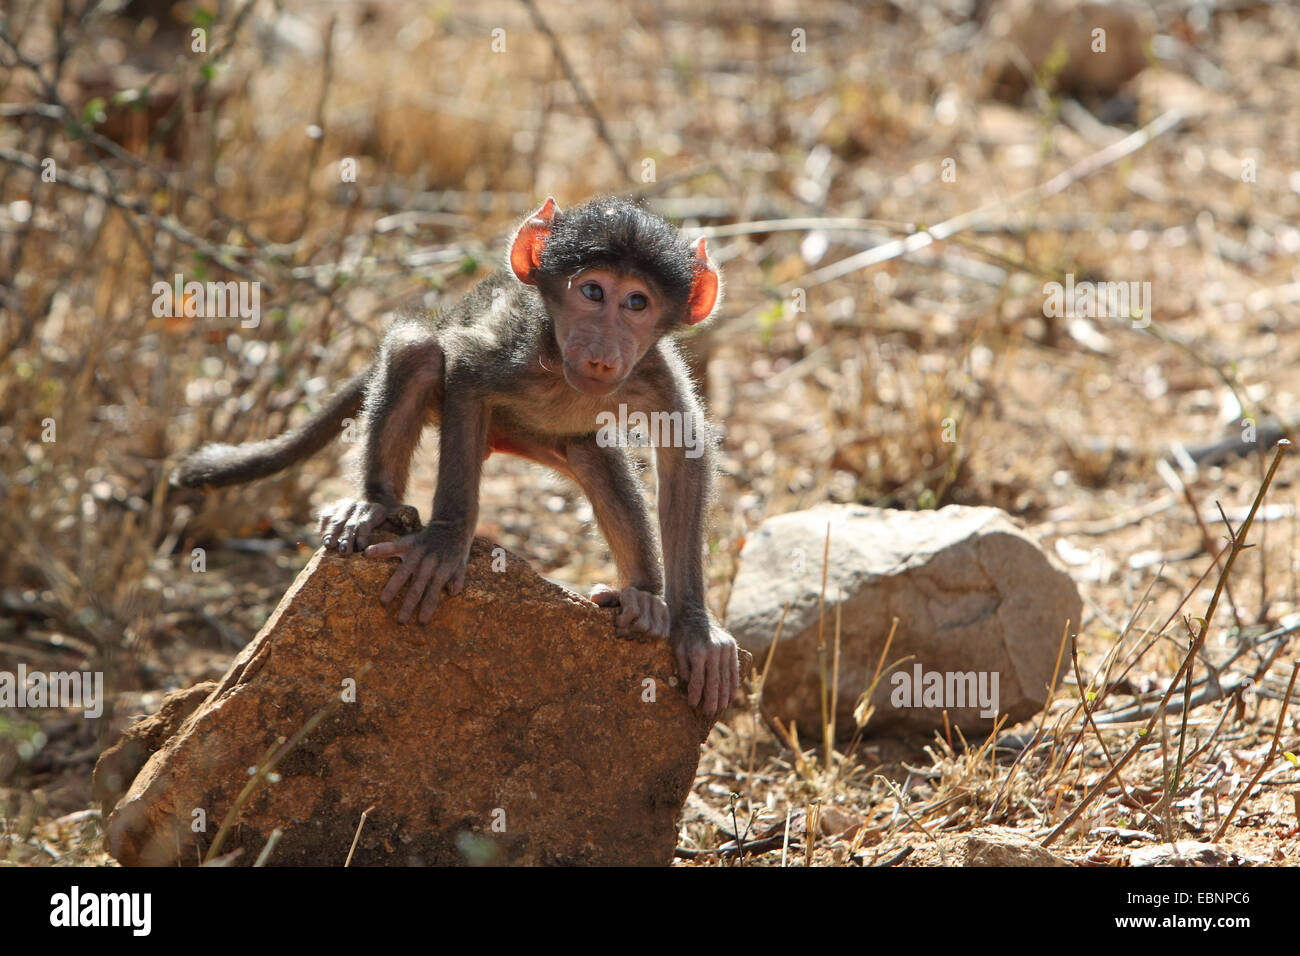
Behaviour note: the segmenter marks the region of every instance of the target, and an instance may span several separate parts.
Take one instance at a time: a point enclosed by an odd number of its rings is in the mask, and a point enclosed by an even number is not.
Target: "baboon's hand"
[[[409,580],[410,586],[397,614],[399,623],[407,623],[419,608],[418,621],[425,624],[431,619],[444,589],[452,595],[459,594],[464,586],[472,535],[466,535],[463,525],[446,521],[432,520],[423,530],[394,541],[370,545],[364,552],[368,558],[400,558],[401,562],[380,595],[381,604],[391,604]]]
[[[325,548],[337,551],[342,554],[364,550],[369,541],[371,534],[390,514],[391,508],[382,503],[352,499],[344,499],[322,510],[319,520],[319,531]]]
[[[621,612],[615,621],[617,636],[641,640],[666,639],[670,631],[670,615],[666,604],[658,595],[633,587],[616,590],[605,585],[598,585],[591,592],[590,599],[601,607],[622,607]]]
[[[675,650],[681,678],[687,683],[686,692],[688,702],[692,707],[700,706],[706,715],[715,716],[729,706],[740,690],[740,673],[738,647],[733,637],[714,621],[705,609],[699,607],[680,615],[673,621],[670,640]]]

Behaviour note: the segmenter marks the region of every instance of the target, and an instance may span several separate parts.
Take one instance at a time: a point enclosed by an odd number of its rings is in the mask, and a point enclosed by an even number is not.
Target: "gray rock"
[[[853,505],[825,507],[772,517],[746,540],[728,610],[728,628],[755,657],[755,674],[760,674],[784,607],[790,606],[763,693],[763,710],[785,722],[796,721],[803,740],[820,738],[822,666],[826,667],[828,708],[836,612],[842,615],[836,730],[841,739],[853,733],[855,705],[871,680],[895,616],[900,619],[885,669],[872,697],[868,731],[928,732],[942,727],[945,707],[951,724],[968,733],[985,733],[993,726],[995,710],[1019,722],[1043,707],[1066,622],[1076,631],[1082,615],[1082,602],[1071,579],[1051,564],[1040,548],[999,509],[949,506],[937,511],[907,512]],[[818,611],[824,542],[829,522],[831,533],[824,627],[824,656],[818,650]],[[889,671],[889,664],[911,657]]]

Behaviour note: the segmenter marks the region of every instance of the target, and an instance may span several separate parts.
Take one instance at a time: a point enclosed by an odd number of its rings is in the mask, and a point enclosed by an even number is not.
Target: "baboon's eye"
[[[594,282],[586,282],[580,288],[583,295],[590,300],[594,302],[601,302],[605,299],[602,287],[598,284]]]
[[[643,293],[635,292],[629,295],[626,300],[626,307],[634,311],[641,311],[648,307],[648,299]]]

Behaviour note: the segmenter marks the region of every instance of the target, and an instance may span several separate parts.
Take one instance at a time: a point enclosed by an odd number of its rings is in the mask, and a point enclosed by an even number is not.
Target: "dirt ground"
[[[832,500],[914,509],[953,503],[1003,507],[1070,571],[1085,601],[1078,661],[1041,717],[1000,732],[1022,742],[864,740],[850,753],[795,752],[748,706],[714,729],[682,827],[680,865],[737,865],[736,822],[750,864],[939,865],[942,840],[996,824],[1042,841],[1087,800],[1050,849],[1080,866],[1128,866],[1132,848],[1167,839],[1210,841],[1231,812],[1220,842],[1238,864],[1299,864],[1296,706],[1284,715],[1273,759],[1234,813],[1232,806],[1270,754],[1298,644],[1288,633],[1237,654],[1225,672],[1252,677],[1253,691],[1202,704],[1188,715],[1181,785],[1169,793],[1168,761],[1185,731],[1170,713],[1144,745],[1133,722],[1090,729],[1079,702],[1108,713],[1161,698],[1205,622],[1232,529],[1240,528],[1275,456],[1268,450],[1188,462],[1206,445],[1297,421],[1300,399],[1300,10],[1286,3],[1149,3],[1151,62],[1115,96],[1059,93],[1048,68],[1023,98],[996,99],[988,78],[1003,57],[996,2],[539,4],[549,35],[520,3],[227,3],[174,29],[126,16],[61,28],[51,3],[18,0],[0,37],[0,453],[1,457],[0,668],[106,669],[117,697],[111,721],[84,721],[68,712],[0,713],[0,859],[26,864],[103,863],[89,772],[106,739],[172,689],[221,675],[310,555],[313,508],[347,492],[347,463],[327,458],[253,487],[192,496],[166,487],[169,464],[199,441],[268,436],[318,402],[327,383],[366,361],[391,311],[415,297],[444,305],[497,262],[511,225],[548,193],[567,205],[599,192],[632,191],[687,227],[704,229],[727,281],[725,305],[709,329],[685,339],[723,440],[710,563],[712,608],[722,614],[743,538],[769,516]],[[613,579],[613,564],[580,494],[539,467],[496,455],[486,465],[479,531],[528,556],[544,574],[581,587]],[[1297,454],[1283,455],[1196,660],[1198,681],[1250,641],[1297,623]],[[209,328],[149,313],[153,279],[196,270],[262,279],[266,319],[257,329]],[[1149,314],[1086,320],[1046,315],[1046,283],[1150,282]],[[870,262],[851,258],[929,228],[940,238]],[[431,496],[435,443],[425,442],[410,500]],[[39,182],[43,157],[79,177],[72,185]],[[207,53],[189,50],[193,23],[211,29]],[[124,89],[144,89],[148,110],[119,104]],[[356,182],[339,181],[339,157],[357,159]],[[1114,781],[1105,774],[1136,740],[1139,748]],[[191,573],[194,546],[207,548],[207,574]]]

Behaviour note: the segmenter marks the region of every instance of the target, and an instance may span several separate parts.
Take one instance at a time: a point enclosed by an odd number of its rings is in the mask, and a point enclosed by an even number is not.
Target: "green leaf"
[[[770,332],[783,318],[785,305],[783,301],[776,301],[771,304],[761,312],[758,317],[758,323],[760,330],[766,333]]]
[[[1067,64],[1069,59],[1069,52],[1067,43],[1064,37],[1058,37],[1048,56],[1044,61],[1039,73],[1040,81],[1044,81],[1056,78]],[[1052,85],[1045,82],[1044,85]]]
[[[105,112],[106,102],[102,97],[96,97],[87,102],[84,107],[82,113],[82,118],[84,122],[92,126],[105,121],[107,117]]]

